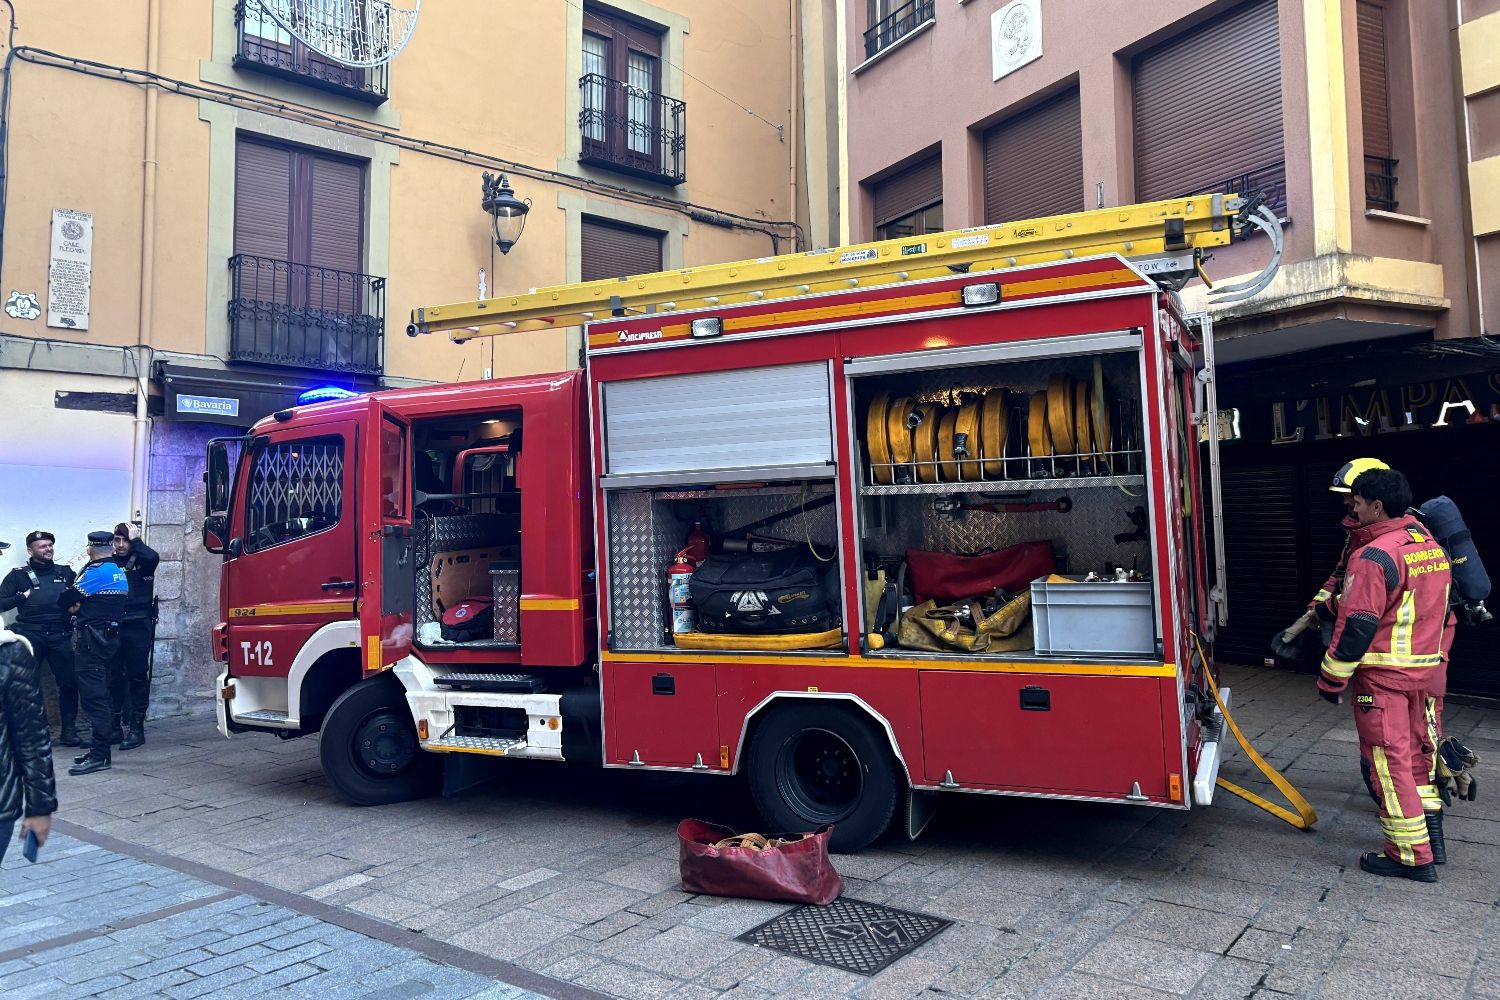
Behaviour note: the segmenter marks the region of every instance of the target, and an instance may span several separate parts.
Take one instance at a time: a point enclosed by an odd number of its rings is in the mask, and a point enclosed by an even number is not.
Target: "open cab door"
[[[414,636],[413,606],[415,594],[411,435],[409,422],[393,413],[377,399],[370,398],[363,445],[374,453],[359,463],[359,544],[362,556],[359,612],[364,674],[369,675],[389,667],[410,653]]]

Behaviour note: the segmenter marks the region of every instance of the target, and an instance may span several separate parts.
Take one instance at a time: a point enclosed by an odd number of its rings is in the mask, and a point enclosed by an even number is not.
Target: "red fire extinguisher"
[[[690,592],[690,583],[695,567],[690,558],[689,549],[684,549],[678,553],[668,572],[668,591],[672,617],[672,631],[674,635],[696,631],[696,612],[691,605]]]
[[[687,544],[683,551],[688,559],[695,565],[700,565],[709,557],[711,549],[711,536],[700,520],[696,520],[687,538]]]

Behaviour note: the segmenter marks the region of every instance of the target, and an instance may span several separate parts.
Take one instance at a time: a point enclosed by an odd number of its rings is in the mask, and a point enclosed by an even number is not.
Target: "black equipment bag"
[[[460,601],[444,612],[441,621],[441,635],[444,641],[459,643],[494,639],[494,612],[492,599],[487,597],[472,597]]]
[[[837,562],[819,563],[804,546],[776,551],[712,555],[691,575],[690,597],[697,611],[698,629],[706,633],[759,634],[815,633],[828,631],[838,624]]]

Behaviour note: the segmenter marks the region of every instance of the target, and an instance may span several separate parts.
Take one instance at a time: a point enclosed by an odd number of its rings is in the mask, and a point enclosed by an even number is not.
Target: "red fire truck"
[[[896,814],[915,837],[940,790],[1182,807],[1212,801],[1220,718],[1205,688],[1205,647],[1224,614],[1222,544],[1213,501],[1218,442],[1210,330],[1182,314],[1175,291],[1198,270],[1201,250],[1262,229],[1279,252],[1276,219],[1247,198],[1215,195],[415,309],[411,335],[447,331],[457,339],[537,328],[584,327],[584,368],[558,374],[379,392],[284,410],[209,448],[205,545],[224,556],[216,647],[221,732],[321,733],[321,761],[333,785],[354,804],[381,804],[432,792],[451,754],[600,762],[604,767],[745,774],[769,827],[794,831],[832,822],[836,849],[855,850],[883,834]],[[1271,279],[1267,272],[1230,292],[1250,295]]]

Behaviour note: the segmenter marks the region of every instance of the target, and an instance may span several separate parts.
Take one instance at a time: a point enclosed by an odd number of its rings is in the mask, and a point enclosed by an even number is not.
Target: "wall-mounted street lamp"
[[[483,175],[483,189],[482,208],[492,216],[492,227],[496,243],[502,254],[507,254],[519,239],[525,227],[526,218],[532,203],[530,199],[518,199],[509,184],[508,178],[503,174],[492,174],[486,171]]]

